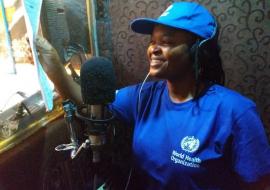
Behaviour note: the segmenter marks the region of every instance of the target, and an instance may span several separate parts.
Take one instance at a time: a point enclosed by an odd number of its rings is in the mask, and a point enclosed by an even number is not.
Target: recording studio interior
[[[226,190],[251,189],[266,190],[270,188],[270,0],[0,0],[0,181],[0,190],[180,190],[206,190],[215,189]],[[193,107],[184,112],[192,103]],[[204,67],[204,62],[212,62]],[[184,96],[176,96],[185,91]]]

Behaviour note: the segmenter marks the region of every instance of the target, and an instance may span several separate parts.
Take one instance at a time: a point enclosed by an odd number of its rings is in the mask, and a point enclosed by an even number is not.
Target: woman
[[[152,82],[123,89],[118,93],[116,101],[111,105],[111,109],[115,111],[119,118],[135,125],[133,140],[133,150],[135,159],[135,175],[142,183],[138,189],[240,189],[240,182],[254,182],[265,174],[270,172],[270,150],[264,133],[262,124],[257,114],[254,103],[238,94],[217,84],[225,81],[216,43],[217,33],[217,25],[214,19],[206,9],[195,3],[182,2],[171,5],[158,19],[149,19],[145,18],[133,20],[131,27],[135,32],[152,35],[147,52],[150,64],[149,74],[165,81]]]
[[[263,189],[270,181],[264,180],[270,172],[270,149],[261,122],[257,113],[255,104],[250,100],[220,85],[224,83],[224,75],[221,64],[217,42],[217,25],[212,15],[203,7],[195,3],[187,2],[173,3],[158,19],[151,19],[143,18],[134,20],[131,24],[132,31],[145,34],[151,34],[151,40],[147,52],[150,65],[149,75],[161,79],[155,82],[149,82],[121,89],[117,94],[115,102],[108,106],[118,118],[134,126],[133,146],[134,160],[134,167],[131,173],[130,180],[127,185],[129,189],[209,189]],[[74,87],[71,81],[67,85],[69,90],[65,97],[72,97],[76,102],[81,102],[79,91],[70,90]]]

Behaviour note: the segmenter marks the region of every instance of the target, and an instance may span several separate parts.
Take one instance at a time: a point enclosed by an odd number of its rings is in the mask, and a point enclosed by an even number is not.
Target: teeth
[[[163,61],[159,60],[151,60],[150,65],[153,66],[157,66],[163,63]]]

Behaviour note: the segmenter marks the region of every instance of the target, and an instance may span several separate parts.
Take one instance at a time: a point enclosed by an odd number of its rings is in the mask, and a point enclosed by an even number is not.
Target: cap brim
[[[132,30],[137,33],[146,34],[152,34],[154,27],[154,26],[158,24],[166,26],[177,29],[180,29],[185,31],[190,32],[194,34],[195,33],[191,31],[186,29],[186,28],[178,26],[177,28],[174,24],[171,25],[166,22],[160,21],[155,19],[147,18],[139,18],[134,20],[133,20],[130,25]]]
[[[146,18],[139,18],[134,20],[133,20],[130,25],[132,30],[137,33],[146,34],[152,34],[154,26],[157,24],[160,24],[167,25],[163,23],[154,19]]]

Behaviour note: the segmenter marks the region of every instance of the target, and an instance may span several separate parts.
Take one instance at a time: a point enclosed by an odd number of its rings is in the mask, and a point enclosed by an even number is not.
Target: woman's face
[[[148,48],[147,53],[150,65],[150,75],[159,78],[167,79],[171,80],[176,79],[180,79],[184,77],[193,73],[192,65],[190,59],[189,48],[195,41],[195,36],[187,32],[182,30],[178,30],[168,27],[160,25],[155,25],[151,38],[151,41]]]

